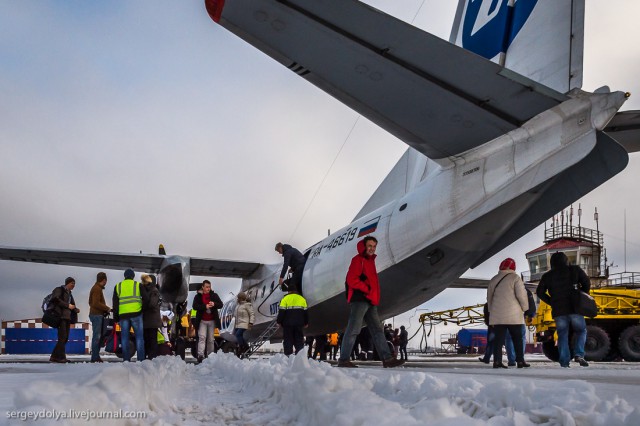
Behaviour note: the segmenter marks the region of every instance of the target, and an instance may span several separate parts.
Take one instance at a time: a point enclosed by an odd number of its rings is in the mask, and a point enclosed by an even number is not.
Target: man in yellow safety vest
[[[113,298],[114,320],[120,324],[123,356],[123,361],[130,361],[132,355],[129,351],[130,336],[130,328],[133,326],[135,337],[137,356],[138,361],[143,361],[145,358],[142,309],[143,300],[146,296],[139,282],[134,281],[135,273],[132,269],[127,269],[124,273],[124,280],[117,284],[114,289]]]

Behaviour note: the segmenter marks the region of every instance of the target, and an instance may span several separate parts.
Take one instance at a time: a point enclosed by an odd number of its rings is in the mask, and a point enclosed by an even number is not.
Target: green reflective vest
[[[116,291],[119,300],[118,313],[119,315],[135,313],[142,311],[142,297],[140,291],[140,284],[130,279],[126,279],[116,285]]]
[[[157,335],[157,343],[159,344],[163,344],[165,343],[165,339],[164,336],[158,328]]]

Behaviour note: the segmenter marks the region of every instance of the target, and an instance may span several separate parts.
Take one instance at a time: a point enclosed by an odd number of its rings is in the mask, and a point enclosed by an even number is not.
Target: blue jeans
[[[141,313],[140,315],[130,318],[124,319],[120,319],[121,335],[122,340],[123,360],[126,361],[130,361],[129,348],[130,327],[133,327],[135,335],[137,358],[139,362],[145,360],[143,318]]]
[[[100,352],[103,323],[104,319],[103,315],[88,315],[92,325],[92,330],[91,353],[91,361],[96,361],[100,359],[99,352]]]
[[[483,362],[484,362],[488,363],[490,360],[493,354],[493,345],[495,338],[495,334],[493,328],[493,326],[488,326],[487,333],[487,344],[485,348],[485,352],[483,358]]]
[[[508,364],[516,364],[516,356],[513,341],[509,332],[507,332],[505,339],[505,345],[507,354]],[[522,323],[522,334],[523,354],[526,347],[526,326]]]
[[[381,360],[389,360],[391,356],[381,325],[377,310],[377,306],[374,306],[367,302],[352,302],[350,305],[350,312],[347,326],[343,338],[340,353],[339,362],[344,362],[349,361],[350,357],[356,338],[361,331],[363,319],[367,327],[372,338],[377,351]]]
[[[585,318],[581,315],[577,314],[571,314],[560,316],[554,318],[557,327],[559,358],[560,366],[568,366],[572,357],[569,345],[569,327],[573,330],[575,340],[573,350],[573,356],[578,357],[584,357],[584,349],[587,335]]]
[[[244,332],[247,330],[243,328],[236,328],[234,332],[238,345],[238,346],[242,346],[245,345],[244,334]]]

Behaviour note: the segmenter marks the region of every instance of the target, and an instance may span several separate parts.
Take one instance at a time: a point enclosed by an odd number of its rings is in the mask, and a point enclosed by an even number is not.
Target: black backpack
[[[53,296],[53,292],[49,294],[43,299],[41,307],[44,314],[47,310],[53,309],[53,304],[50,303],[51,300]]]

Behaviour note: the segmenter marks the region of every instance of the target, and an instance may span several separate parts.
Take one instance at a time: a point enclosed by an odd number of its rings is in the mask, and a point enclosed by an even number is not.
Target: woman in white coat
[[[237,355],[239,356],[246,351],[248,347],[244,339],[244,332],[252,327],[255,319],[253,307],[245,292],[240,292],[237,296],[237,305],[235,315],[235,327],[234,334],[236,338],[238,347]]]
[[[529,367],[531,365],[524,361],[524,356],[521,327],[524,323],[524,313],[528,308],[528,299],[524,284],[519,276],[515,271],[516,265],[513,259],[507,258],[500,265],[498,274],[491,279],[487,291],[487,301],[489,313],[489,325],[494,326],[495,337],[493,349],[494,359],[493,368],[508,368],[502,361],[502,348],[504,344],[506,331],[508,330],[514,342],[517,368]]]

